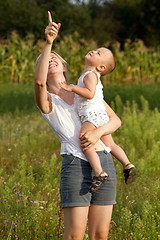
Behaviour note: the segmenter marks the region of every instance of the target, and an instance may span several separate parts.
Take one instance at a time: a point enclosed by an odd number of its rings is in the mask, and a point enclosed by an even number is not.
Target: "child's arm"
[[[68,85],[64,83],[60,83],[60,85],[63,89],[67,91],[76,93],[77,94],[82,97],[89,99],[92,99],[94,97],[96,88],[97,81],[97,77],[96,74],[91,72],[92,73],[87,74],[84,79],[83,82],[85,86],[85,88],[83,88],[73,85]]]

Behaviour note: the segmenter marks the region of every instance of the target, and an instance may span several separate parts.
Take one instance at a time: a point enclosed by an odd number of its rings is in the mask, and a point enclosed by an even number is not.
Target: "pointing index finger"
[[[50,25],[52,23],[52,19],[50,11],[48,11],[48,21]]]

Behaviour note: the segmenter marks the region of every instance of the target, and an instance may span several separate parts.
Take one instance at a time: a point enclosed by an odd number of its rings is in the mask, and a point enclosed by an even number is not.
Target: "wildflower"
[[[7,202],[8,199],[4,199],[4,202]]]
[[[24,195],[23,194],[19,194],[19,197],[24,197]]]
[[[8,223],[8,220],[4,220],[4,223]]]
[[[3,194],[0,194],[0,198],[2,195]]]
[[[17,203],[18,203],[22,200],[20,200],[18,198]]]

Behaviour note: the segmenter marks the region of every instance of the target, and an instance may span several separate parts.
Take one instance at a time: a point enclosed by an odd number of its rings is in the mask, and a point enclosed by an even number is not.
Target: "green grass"
[[[113,85],[105,86],[104,89],[104,93],[105,99],[107,103],[111,104],[112,101],[115,101],[115,97],[118,95],[119,95],[123,104],[123,106],[126,102],[127,101],[131,102],[134,101],[137,103],[139,108],[142,108],[141,97],[142,96],[147,100],[149,104],[149,108],[153,110],[155,107],[159,109],[160,111],[160,84],[158,83],[153,83],[152,84],[148,84],[128,85]]]
[[[34,85],[29,83],[27,84],[15,84],[9,83],[11,84],[0,84],[0,114],[3,114],[7,112],[10,113],[16,113],[16,115],[19,113],[23,112],[23,114],[29,114],[37,111],[37,108],[34,101]],[[126,105],[126,101],[132,102],[133,100],[137,103],[139,108],[141,108],[141,99],[140,101],[141,96],[145,96],[144,97],[149,103],[149,108],[153,110],[156,106],[160,111],[160,84],[158,83],[155,83],[151,84],[128,85],[113,85],[105,86],[104,89],[104,93],[105,99],[108,104],[110,104],[115,101],[116,96],[119,95],[121,99],[122,103],[122,105]],[[116,113],[120,114],[119,113],[119,109],[116,109]]]
[[[28,114],[36,111],[36,107],[34,99],[34,85],[32,84],[15,84],[9,83],[11,84],[0,84],[0,93],[1,91],[0,98],[0,114],[3,114],[7,112],[10,113],[14,113],[15,111],[17,115],[18,114],[18,112],[25,114],[24,113]]]
[[[0,98],[0,110],[1,114],[0,121],[0,188],[0,239],[9,239],[13,240],[18,239],[34,240],[53,239],[63,239],[63,216],[60,211],[59,185],[61,161],[63,159],[59,156],[60,144],[55,135],[41,115],[34,102],[34,91],[32,85],[6,85],[2,84],[0,88],[1,93]],[[135,164],[139,172],[137,180],[131,185],[125,185],[123,177],[121,164],[114,158],[117,175],[117,203],[114,207],[109,236],[108,240],[138,240],[143,239],[147,240],[160,239],[160,229],[159,225],[160,219],[160,184],[159,180],[160,170],[160,159],[159,155],[160,145],[160,115],[158,97],[155,93],[159,88],[159,84],[154,85],[136,86],[108,86],[106,100],[112,95],[111,105],[118,113],[122,121],[122,125],[120,129],[113,134],[114,141],[123,148],[131,161]],[[146,94],[148,101],[140,96]],[[88,240],[86,231],[85,240]],[[61,217],[61,223],[59,228],[59,221]],[[150,105],[156,102],[156,105]],[[151,96],[147,93],[151,92]],[[58,238],[58,230],[60,235]]]

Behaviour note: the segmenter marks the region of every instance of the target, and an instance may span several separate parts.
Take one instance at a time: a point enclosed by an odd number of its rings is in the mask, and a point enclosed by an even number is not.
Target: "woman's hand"
[[[90,131],[85,132],[87,133],[81,133],[80,137],[78,138],[80,138],[81,146],[82,150],[85,151],[89,149],[91,147],[95,145],[100,138],[101,137],[101,133],[98,131],[98,127],[97,129]]]
[[[55,38],[57,37],[59,29],[61,25],[60,23],[56,24],[55,22],[52,22],[52,19],[51,14],[48,10],[48,20],[49,24],[46,28],[45,31],[46,39],[49,44],[52,44]]]

